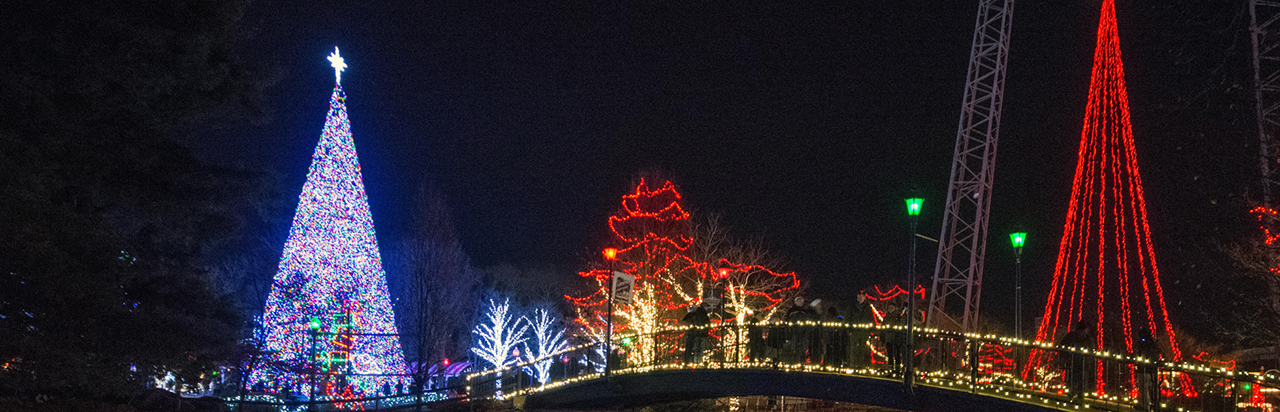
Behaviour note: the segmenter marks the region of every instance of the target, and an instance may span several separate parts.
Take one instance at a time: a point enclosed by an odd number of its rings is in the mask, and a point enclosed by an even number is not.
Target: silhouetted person
[[[1058,352],[1058,356],[1065,359],[1060,360],[1059,364],[1063,367],[1068,385],[1071,392],[1070,396],[1073,401],[1079,401],[1083,399],[1087,377],[1085,372],[1087,361],[1085,354],[1063,350]],[[1082,348],[1088,348],[1093,334],[1092,325],[1080,320],[1074,328],[1062,337],[1057,345],[1061,347]]]
[[[887,357],[888,363],[891,369],[896,372],[901,371],[905,351],[906,351],[906,332],[895,328],[891,328],[883,331],[884,338],[883,341],[886,347]],[[891,327],[901,325],[902,315],[902,309],[891,303],[886,306],[885,317],[883,324]]]
[[[823,322],[836,324],[835,325],[824,327],[824,345],[823,364],[829,366],[840,367],[844,364],[848,349],[848,330],[844,325],[845,321],[844,317],[840,315],[838,309],[834,306],[829,306],[823,318]]]
[[[807,362],[813,338],[814,326],[808,326],[794,325],[789,328],[787,362]],[[793,306],[787,310],[785,319],[791,323],[817,320],[816,312],[805,304],[805,300],[801,296],[793,299]]]
[[[1158,404],[1158,388],[1157,369],[1160,356],[1160,349],[1151,333],[1144,333],[1134,340],[1134,355],[1150,361],[1152,363],[1137,363],[1137,383],[1139,391],[1139,407],[1148,411],[1155,410],[1154,406]]]
[[[749,360],[753,362],[759,362],[764,360],[766,349],[765,332],[764,327],[760,325],[762,314],[758,313],[748,318],[747,332],[748,344],[748,352]]]
[[[870,349],[867,343],[870,337],[870,331],[863,328],[848,328],[848,340],[850,352],[848,363],[853,366],[863,366],[870,365],[871,354]],[[867,302],[867,298],[864,292],[859,292],[857,299],[857,303],[845,320],[851,324],[857,325],[874,324],[874,316],[871,311],[871,307]]]
[[[710,325],[710,318],[708,313],[704,306],[700,305],[694,310],[690,312],[682,319],[682,323],[698,328],[686,331],[686,345],[684,357],[686,363],[694,363],[701,362],[709,331],[710,330],[704,327]]]

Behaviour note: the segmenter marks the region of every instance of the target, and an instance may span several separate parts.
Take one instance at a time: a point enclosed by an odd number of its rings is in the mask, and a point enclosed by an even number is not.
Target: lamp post
[[[907,288],[908,298],[907,312],[905,318],[907,331],[906,336],[906,350],[903,357],[904,361],[904,385],[909,389],[913,386],[914,362],[914,328],[913,324],[914,312],[914,294],[915,286],[917,230],[918,217],[922,208],[923,198],[910,198],[905,200],[910,224],[911,240]]]
[[[1027,233],[1023,232],[1010,233],[1010,238],[1015,254],[1015,336],[1018,340],[1022,338],[1022,325],[1023,319],[1021,313],[1021,256]]]
[[[727,267],[721,267],[717,269],[718,279],[714,287],[712,296],[720,299],[718,306],[718,311],[722,320],[722,322],[726,311],[728,291],[728,280],[727,280],[731,273],[731,269]]]
[[[320,329],[322,325],[318,317],[311,317],[308,324],[309,328],[310,346],[310,356],[309,381],[310,381],[308,410],[314,410],[318,407],[315,402],[317,393],[316,389],[317,357],[316,353],[317,349],[317,340]]]
[[[604,372],[607,378],[610,374],[610,358],[612,354],[611,338],[614,291],[615,284],[614,263],[617,259],[617,254],[618,250],[614,248],[605,248],[603,251],[604,258],[609,262],[609,271],[607,315],[607,322],[605,340],[605,367]]]

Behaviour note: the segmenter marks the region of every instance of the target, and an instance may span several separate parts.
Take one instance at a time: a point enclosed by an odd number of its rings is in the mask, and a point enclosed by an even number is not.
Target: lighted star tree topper
[[[1135,342],[1146,334],[1155,338],[1164,359],[1177,361],[1182,357],[1166,307],[1158,268],[1154,254],[1131,124],[1113,0],[1105,0],[1102,6],[1087,104],[1071,198],[1050,291],[1036,337],[1037,341],[1057,341],[1081,320],[1094,327],[1092,349],[1128,354],[1135,354]],[[1102,368],[1098,366],[1097,393],[1106,391]],[[1128,388],[1112,388],[1115,393],[1137,390],[1132,371]],[[1044,366],[1045,362],[1031,362],[1028,367]]]
[[[322,135],[316,147],[271,292],[266,301],[263,321],[266,337],[264,350],[268,355],[263,367],[253,371],[248,384],[310,395],[315,381],[318,395],[326,397],[374,394],[385,383],[393,386],[398,382],[392,374],[405,373],[406,369],[393,314],[357,155],[351,133],[340,76],[346,65],[337,48],[328,58],[335,70],[335,85]],[[347,387],[336,386],[338,374],[346,375]]]

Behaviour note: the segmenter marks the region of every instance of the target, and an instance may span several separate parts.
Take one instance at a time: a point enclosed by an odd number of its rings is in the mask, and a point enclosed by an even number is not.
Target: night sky
[[[441,189],[453,209],[465,249],[480,268],[505,263],[552,268],[569,277],[604,246],[608,218],[638,172],[659,171],[675,180],[694,214],[719,213],[739,236],[758,238],[811,285],[811,296],[845,300],[872,284],[898,283],[905,276],[909,235],[902,199],[914,193],[926,199],[921,234],[938,237],[974,23],[977,2],[841,2],[698,4],[667,2],[622,6],[585,3],[492,4],[419,2],[404,6],[326,2],[257,2],[245,17],[255,31],[244,49],[247,58],[278,68],[284,77],[267,92],[273,114],[269,123],[214,130],[195,146],[210,159],[263,166],[284,175],[285,196],[295,203],[326,114],[333,73],[324,57],[338,45],[349,66],[343,77],[354,135],[383,252],[405,234],[415,189],[423,181]],[[1125,2],[1117,9],[1136,138],[1154,236],[1167,284],[1212,278],[1196,261],[1210,243],[1237,236],[1248,219],[1243,198],[1256,160],[1248,97],[1248,44],[1246,2]],[[1030,232],[1024,259],[1028,313],[1039,313],[1052,272],[1075,165],[1100,1],[1020,1],[1016,6],[995,180],[983,310],[998,319],[1011,317],[1013,265],[1007,234],[1017,228]],[[937,245],[922,240],[919,262],[923,279],[932,276]],[[1182,299],[1196,289],[1171,285],[1170,305],[1176,320]]]

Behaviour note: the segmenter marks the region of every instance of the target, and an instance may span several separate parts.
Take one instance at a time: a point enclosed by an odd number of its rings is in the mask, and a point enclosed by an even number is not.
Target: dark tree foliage
[[[475,320],[480,278],[479,272],[472,267],[470,259],[464,252],[443,196],[424,185],[419,188],[414,204],[412,227],[408,237],[399,242],[390,256],[394,265],[389,277],[397,315],[396,319],[408,360],[411,364],[411,372],[421,379],[432,365],[447,359],[457,360],[469,356],[470,328]]]
[[[212,369],[232,356],[244,322],[233,300],[220,292],[210,274],[213,250],[237,237],[263,198],[261,174],[206,165],[179,143],[195,130],[260,114],[259,93],[263,86],[250,69],[235,59],[235,45],[241,38],[240,18],[246,4],[233,0],[116,2],[70,1],[9,3],[0,20],[0,96],[0,223],[0,364],[0,393],[53,393],[68,396],[108,397],[127,396],[155,375],[171,372],[188,384],[211,376]]]

